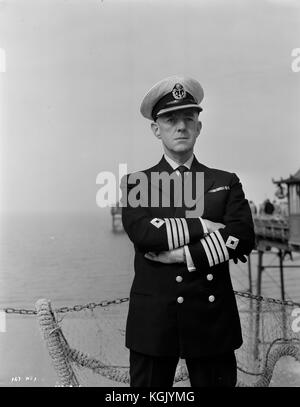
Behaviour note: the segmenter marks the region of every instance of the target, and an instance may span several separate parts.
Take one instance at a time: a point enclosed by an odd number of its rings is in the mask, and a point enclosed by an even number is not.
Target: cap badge
[[[186,97],[186,92],[183,86],[179,83],[176,83],[172,91],[172,96],[173,94],[174,99],[178,100],[182,99]]]

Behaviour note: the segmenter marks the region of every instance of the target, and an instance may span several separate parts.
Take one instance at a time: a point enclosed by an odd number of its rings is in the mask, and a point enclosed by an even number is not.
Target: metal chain
[[[92,302],[84,305],[77,305],[70,307],[63,307],[56,309],[55,308],[55,312],[60,313],[66,313],[76,311],[81,311],[85,309],[89,309],[92,310],[97,307],[106,307],[113,304],[119,304],[124,302],[129,301],[129,297],[125,297],[123,298],[111,300],[105,300],[99,303]]]
[[[78,304],[70,307],[66,306],[58,308],[54,310],[56,313],[60,313],[79,312],[85,309],[93,310],[98,307],[106,307],[110,305],[123,303],[129,301],[129,297],[122,298],[111,300],[105,300],[98,303],[92,302],[84,305]],[[263,301],[291,307],[295,306],[300,307],[300,303],[295,302],[291,300],[283,300],[266,297],[260,296],[255,295],[248,292],[234,291],[235,294],[241,297],[250,299],[254,299],[258,301]],[[9,307],[11,308],[6,308],[0,309],[0,311],[3,311],[8,314],[34,315],[38,314],[36,310],[26,309],[22,308],[20,309]]]
[[[36,315],[37,313],[37,311],[33,310],[24,309],[6,308],[0,310],[5,312],[9,314],[14,313],[14,314],[31,315]]]
[[[80,304],[69,307],[67,306],[61,307],[54,310],[57,313],[65,313],[72,312],[76,311],[77,312],[81,311],[85,309],[89,309],[92,310],[97,307],[106,307],[113,304],[120,304],[124,302],[129,301],[129,297],[125,297],[123,298],[111,300],[105,300],[99,303],[92,302],[84,305],[80,305]],[[36,310],[26,309],[21,308],[21,309],[14,308],[10,307],[12,308],[6,308],[0,309],[6,313],[11,314],[34,315],[38,314]]]
[[[254,299],[258,301],[263,301],[276,304],[288,306],[295,306],[300,307],[300,303],[295,302],[291,300],[283,300],[266,297],[260,296],[255,295],[248,292],[246,292],[234,291],[235,294],[241,297],[244,297],[250,299]]]

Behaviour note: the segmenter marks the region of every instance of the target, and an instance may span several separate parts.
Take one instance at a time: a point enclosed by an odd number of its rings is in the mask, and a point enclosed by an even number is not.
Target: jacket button
[[[208,281],[214,280],[213,279],[213,275],[212,274],[208,274],[206,277]]]
[[[215,297],[212,295],[210,295],[208,299],[209,299],[210,302],[214,302],[215,301]]]
[[[178,303],[183,303],[184,299],[183,297],[178,297],[177,300]]]
[[[176,281],[178,282],[182,282],[183,280],[182,276],[176,276]]]

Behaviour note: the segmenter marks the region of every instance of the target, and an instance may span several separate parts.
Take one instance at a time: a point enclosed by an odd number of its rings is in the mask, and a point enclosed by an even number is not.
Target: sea
[[[48,298],[56,305],[70,305],[119,297],[128,296],[130,286],[133,276],[133,246],[125,233],[113,233],[111,216],[109,210],[99,210],[99,213],[47,213],[11,214],[2,216],[1,223],[0,246],[0,308],[9,307],[32,307],[39,298]]]

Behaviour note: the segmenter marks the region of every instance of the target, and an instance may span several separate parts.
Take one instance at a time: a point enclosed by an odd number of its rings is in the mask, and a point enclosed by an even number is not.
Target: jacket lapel
[[[204,193],[205,193],[213,186],[215,179],[211,176],[211,172],[209,168],[202,164],[198,162],[198,161],[194,155],[194,159],[191,166],[191,171],[194,173],[199,172],[203,172],[204,174]],[[160,161],[156,166],[152,168],[151,172],[166,172],[170,174],[174,171],[173,169],[163,156]],[[162,190],[161,184],[158,189]]]
[[[163,173],[161,172],[166,172],[169,174],[173,173],[174,170],[173,169],[170,165],[165,159],[164,156],[163,156],[158,164],[151,169],[151,173],[154,172]],[[160,182],[158,189],[162,192],[161,193],[163,194],[166,193],[162,190],[162,186]],[[150,182],[152,187],[155,188],[157,188],[157,184],[155,183],[151,183],[151,179],[150,177]]]
[[[170,165],[165,159],[163,155],[160,161],[156,166],[152,168],[152,171],[162,172],[166,172],[171,173],[174,171],[172,167]]]
[[[212,187],[215,181],[211,174],[211,172],[209,168],[202,164],[197,161],[196,157],[194,157],[194,159],[192,163],[191,170],[194,173],[199,172],[203,172],[204,174],[204,194]]]

